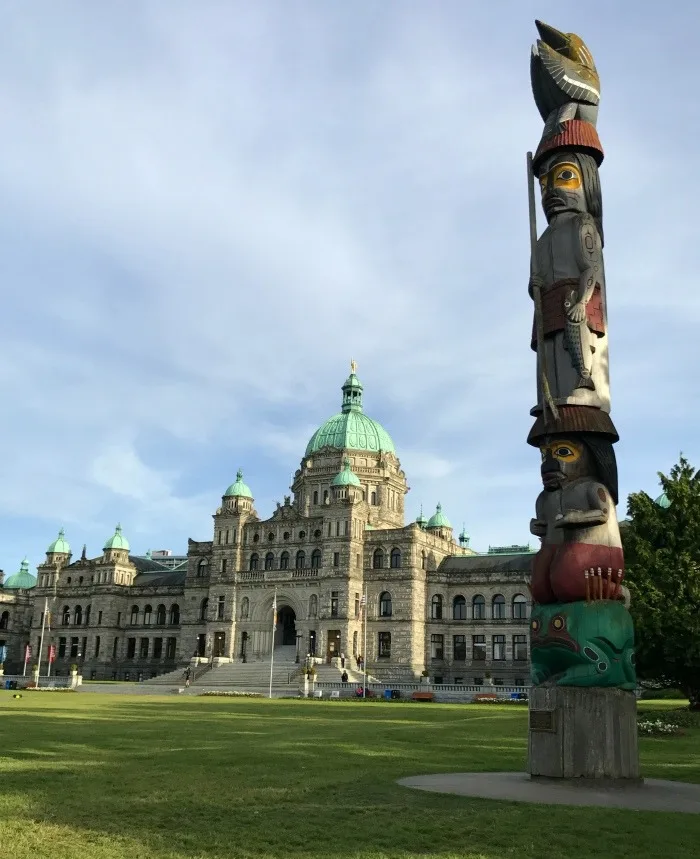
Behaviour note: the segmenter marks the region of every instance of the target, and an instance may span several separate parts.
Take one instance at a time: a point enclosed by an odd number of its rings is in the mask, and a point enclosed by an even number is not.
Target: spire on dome
[[[342,408],[343,413],[363,411],[362,398],[363,387],[362,384],[356,375],[357,364],[353,359],[350,364],[350,374],[342,386],[343,395]]]

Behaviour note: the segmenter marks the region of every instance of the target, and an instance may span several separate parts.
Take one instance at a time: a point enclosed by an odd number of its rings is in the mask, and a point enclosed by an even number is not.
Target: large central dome
[[[343,396],[341,413],[329,418],[312,436],[307,446],[305,455],[308,456],[326,447],[342,450],[346,449],[375,452],[383,451],[395,454],[395,449],[390,436],[380,424],[363,413],[362,398],[363,386],[355,374],[353,364],[351,374],[342,386]]]

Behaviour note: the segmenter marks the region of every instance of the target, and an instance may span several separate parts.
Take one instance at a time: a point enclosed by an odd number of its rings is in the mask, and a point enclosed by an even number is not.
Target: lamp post
[[[300,660],[300,644],[302,636],[302,633],[296,633],[296,648],[295,663],[299,664]]]

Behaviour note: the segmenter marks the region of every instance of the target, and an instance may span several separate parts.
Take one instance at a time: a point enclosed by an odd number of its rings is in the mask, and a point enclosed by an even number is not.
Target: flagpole
[[[277,620],[277,618],[276,587],[275,589],[273,600],[273,611],[272,634],[271,648],[270,665],[269,694],[269,698],[272,699],[273,670],[274,656],[274,643]]]
[[[363,646],[364,650],[363,655],[363,699],[366,698],[366,692],[367,674],[366,670],[367,650],[367,613],[368,607],[367,594],[367,590],[365,587],[364,600],[364,641]]]
[[[45,598],[45,606],[42,618],[41,634],[40,636],[38,660],[38,671],[36,685],[37,689],[39,687],[41,666],[43,648],[44,634],[48,610],[48,598]]]

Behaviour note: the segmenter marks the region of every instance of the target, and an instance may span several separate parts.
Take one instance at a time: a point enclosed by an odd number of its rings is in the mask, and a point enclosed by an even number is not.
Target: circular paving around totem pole
[[[603,786],[577,780],[547,779],[533,779],[525,772],[484,772],[478,773],[445,773],[409,777],[398,780],[398,785],[424,791],[503,801],[576,806],[587,806],[637,810],[691,813],[700,814],[700,785],[666,780],[648,779],[627,785]]]

